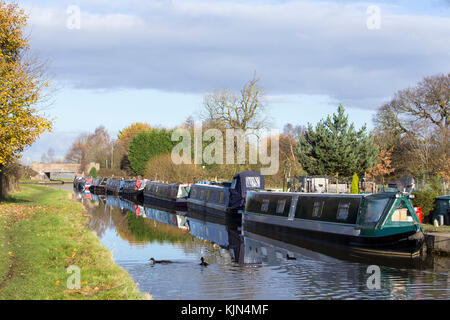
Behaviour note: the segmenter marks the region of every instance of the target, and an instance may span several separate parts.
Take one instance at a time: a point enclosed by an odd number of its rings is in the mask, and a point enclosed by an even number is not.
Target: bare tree
[[[48,153],[43,153],[41,157],[41,162],[46,163],[51,163],[55,162],[55,152],[53,148],[49,148],[47,152]]]
[[[106,167],[107,160],[111,160],[111,140],[109,135],[104,126],[97,127],[93,134],[80,134],[74,142],[64,158],[66,162],[81,164],[82,168],[85,168],[89,162],[98,162],[102,167]]]
[[[426,77],[415,87],[398,91],[390,102],[381,107],[378,114],[380,121],[388,122],[404,132],[417,133],[421,127],[418,125],[425,122],[434,127],[440,130],[449,129],[450,105],[450,72],[446,75],[442,74],[430,77]]]
[[[267,115],[264,94],[263,90],[258,86],[259,78],[254,74],[253,78],[245,84],[239,94],[227,89],[221,90],[208,94],[204,97],[204,105],[201,116],[202,120],[211,123],[216,123],[226,128],[258,131],[269,126],[269,120]]]
[[[439,173],[448,164],[450,155],[449,138],[450,84],[450,73],[426,77],[414,87],[398,91],[390,102],[381,106],[374,120],[376,126],[375,130],[380,146],[386,150],[393,148],[392,160],[395,168],[400,169],[405,173],[427,175]]]

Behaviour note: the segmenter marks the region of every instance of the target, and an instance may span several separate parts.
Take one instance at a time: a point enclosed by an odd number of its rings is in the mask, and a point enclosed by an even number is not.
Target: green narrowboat
[[[322,194],[258,191],[249,191],[242,221],[244,227],[269,229],[271,233],[286,233],[316,242],[337,244],[356,251],[373,254],[406,256],[411,257],[419,255],[423,246],[424,238],[422,227],[408,196],[402,193],[388,192],[376,194]]]

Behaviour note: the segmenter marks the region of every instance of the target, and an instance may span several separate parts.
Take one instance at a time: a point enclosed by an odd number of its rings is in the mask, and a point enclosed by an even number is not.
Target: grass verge
[[[25,299],[39,300],[48,299],[133,299],[152,298],[141,294],[127,272],[115,264],[109,251],[102,246],[95,233],[86,228],[87,216],[81,204],[70,199],[70,192],[43,186],[31,185],[22,185],[20,191],[12,194],[9,200],[0,203],[0,299],[8,300]],[[72,289],[77,272],[71,271],[70,266],[75,266],[75,270],[79,270],[80,287]]]
[[[422,224],[424,231],[431,232],[437,232],[450,233],[450,226],[442,225],[444,226],[435,227],[434,225],[430,224]]]

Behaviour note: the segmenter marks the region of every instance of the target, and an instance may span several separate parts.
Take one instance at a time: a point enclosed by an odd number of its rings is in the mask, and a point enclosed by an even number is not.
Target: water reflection
[[[155,299],[435,299],[450,299],[450,289],[448,278],[450,259],[435,257],[417,261],[383,261],[354,256],[338,252],[328,252],[287,239],[275,238],[260,230],[242,230],[239,224],[231,223],[196,212],[182,212],[136,203],[113,196],[75,195],[83,203],[90,214],[89,227],[96,231],[103,244],[111,251],[116,262],[128,271],[139,285],[140,290],[149,292]],[[379,265],[381,270],[381,290],[369,290],[366,283],[370,275],[366,268],[373,264]],[[166,265],[153,265],[147,260],[151,257],[174,262]],[[201,256],[211,265],[207,267],[199,266]]]

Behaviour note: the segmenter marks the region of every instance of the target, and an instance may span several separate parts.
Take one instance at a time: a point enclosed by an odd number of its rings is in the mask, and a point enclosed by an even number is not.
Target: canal
[[[286,242],[255,230],[243,230],[239,224],[231,224],[215,220],[196,212],[178,212],[151,206],[139,205],[125,199],[87,194],[74,194],[75,198],[83,203],[89,215],[89,227],[94,230],[105,247],[110,250],[116,263],[128,271],[142,292],[148,292],[156,299],[297,299],[450,299],[449,257],[428,257],[414,260],[408,259],[397,260],[355,256],[341,252],[321,250],[312,250],[296,243]],[[379,282],[373,281],[373,267],[380,271]],[[149,262],[152,257],[157,260],[170,260],[167,264]],[[209,265],[205,267],[199,264],[202,256]]]

